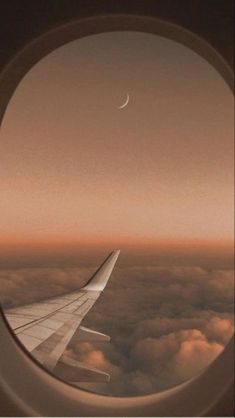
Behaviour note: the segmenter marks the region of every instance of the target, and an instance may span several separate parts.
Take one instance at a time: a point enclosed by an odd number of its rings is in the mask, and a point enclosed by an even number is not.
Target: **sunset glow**
[[[208,63],[190,50],[172,41],[147,34],[124,33],[103,34],[78,40],[58,49],[39,62],[23,79],[9,104],[2,127],[0,149],[0,188],[1,192],[0,211],[1,243],[13,242],[74,242],[119,243],[149,245],[163,241],[233,241],[233,97],[224,81]],[[128,90],[131,100],[127,107],[120,112],[117,107]]]

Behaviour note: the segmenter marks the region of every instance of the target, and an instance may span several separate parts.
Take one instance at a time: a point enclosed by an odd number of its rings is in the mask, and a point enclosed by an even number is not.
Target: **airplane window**
[[[22,80],[10,102],[2,126],[0,148],[0,265],[0,298],[6,317],[16,336],[36,360],[61,379],[89,391],[112,396],[135,396],[157,392],[174,386],[200,373],[221,353],[233,332],[233,96],[222,78],[208,62],[186,47],[166,38],[138,32],[113,32],[88,36],[60,47],[37,63]]]

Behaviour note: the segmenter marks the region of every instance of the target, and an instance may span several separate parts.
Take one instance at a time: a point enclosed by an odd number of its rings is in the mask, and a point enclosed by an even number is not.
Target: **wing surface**
[[[85,286],[77,290],[58,297],[54,297],[40,302],[6,310],[6,317],[15,333],[21,342],[34,357],[49,370],[53,370],[59,361],[67,368],[69,375],[74,375],[74,370],[78,370],[83,368],[83,380],[88,380],[98,374],[101,381],[105,381],[109,380],[109,375],[94,368],[84,367],[78,362],[63,355],[64,352],[72,337],[79,328],[78,335],[81,340],[91,340],[106,341],[110,338],[104,334],[80,326],[81,322],[97,300],[107,284],[120,252],[119,250],[115,250],[109,255],[89,280]]]

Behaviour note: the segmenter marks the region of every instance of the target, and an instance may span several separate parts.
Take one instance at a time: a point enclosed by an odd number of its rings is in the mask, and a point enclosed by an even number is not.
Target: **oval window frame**
[[[69,385],[56,378],[38,365],[20,344],[9,327],[1,310],[0,317],[0,334],[2,338],[0,362],[0,388],[6,399],[10,400],[9,405],[15,416],[23,415],[28,416],[204,416],[217,404],[223,395],[231,387],[233,380],[233,368],[231,364],[233,360],[233,350],[234,340],[232,339],[221,354],[204,372],[192,379],[171,389],[154,394],[127,398],[109,397],[87,392]],[[154,34],[168,38],[187,46],[204,58],[219,72],[229,86],[233,91],[233,72],[231,68],[219,53],[203,39],[182,27],[167,21],[163,21],[154,17],[127,15],[98,15],[79,19],[56,27],[34,39],[15,55],[0,75],[0,120],[2,121],[7,106],[17,86],[26,73],[39,61],[50,52],[67,43],[79,38],[98,33],[116,31],[136,31]],[[24,379],[16,379],[16,370]]]

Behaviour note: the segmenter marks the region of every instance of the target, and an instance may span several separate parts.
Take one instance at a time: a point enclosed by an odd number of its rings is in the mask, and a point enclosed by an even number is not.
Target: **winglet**
[[[104,290],[105,287],[113,270],[114,267],[120,253],[120,250],[114,250],[105,260],[98,269],[92,276],[87,283],[82,289],[84,290],[95,291],[100,291]]]

